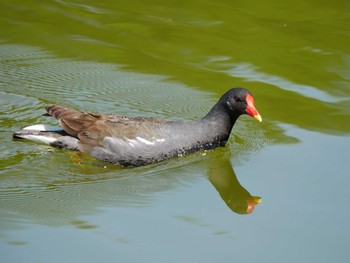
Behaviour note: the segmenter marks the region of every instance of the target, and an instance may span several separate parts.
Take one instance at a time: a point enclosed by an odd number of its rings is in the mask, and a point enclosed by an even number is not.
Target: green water
[[[349,199],[350,93],[350,3],[346,1],[176,1],[0,1],[0,262],[347,262],[350,236],[348,224],[350,214],[347,203]],[[99,162],[87,156],[32,143],[12,140],[12,131],[41,122],[57,126],[57,121],[42,115],[46,104],[55,103],[81,110],[136,116],[148,116],[171,119],[194,119],[203,117],[225,90],[236,86],[246,87],[254,94],[256,105],[264,120],[261,124],[246,116],[240,118],[226,147],[140,168],[126,169]],[[262,200],[259,204],[248,207],[251,200]]]

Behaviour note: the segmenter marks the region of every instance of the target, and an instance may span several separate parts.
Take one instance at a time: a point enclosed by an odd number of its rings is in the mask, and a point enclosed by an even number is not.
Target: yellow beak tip
[[[254,119],[255,119],[260,122],[262,122],[262,118],[261,115],[257,114],[259,115],[254,115]]]

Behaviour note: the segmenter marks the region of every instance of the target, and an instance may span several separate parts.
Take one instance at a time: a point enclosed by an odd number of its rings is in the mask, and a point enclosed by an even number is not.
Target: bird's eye
[[[243,99],[239,97],[237,97],[235,98],[236,102],[243,102]]]

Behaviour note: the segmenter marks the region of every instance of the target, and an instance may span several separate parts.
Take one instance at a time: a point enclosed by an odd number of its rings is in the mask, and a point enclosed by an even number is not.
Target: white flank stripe
[[[134,149],[135,147],[134,143],[137,141],[131,139],[127,139],[129,145],[133,147]]]
[[[136,137],[137,141],[138,139],[139,141],[144,143],[148,145],[154,145],[154,142],[152,142],[146,139],[140,137]]]

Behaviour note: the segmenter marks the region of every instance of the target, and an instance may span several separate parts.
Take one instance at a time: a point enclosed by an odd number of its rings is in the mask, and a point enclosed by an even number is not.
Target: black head
[[[254,99],[251,93],[247,90],[243,88],[233,88],[224,94],[221,98],[219,102],[224,104],[229,113],[234,115],[238,117],[238,116],[243,114],[247,114],[251,116],[257,120],[261,122],[262,120],[261,116],[260,115],[256,109],[254,103]]]

